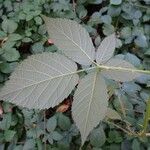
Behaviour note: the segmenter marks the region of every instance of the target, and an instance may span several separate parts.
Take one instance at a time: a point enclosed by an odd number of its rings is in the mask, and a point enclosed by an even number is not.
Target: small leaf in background
[[[140,145],[140,144],[137,139],[134,139],[132,143],[132,150],[141,150]]]
[[[91,4],[101,4],[102,2],[102,0],[88,0],[88,3]]]
[[[71,127],[71,123],[69,117],[68,117],[61,113],[59,113],[58,116],[58,126],[63,130],[67,130]]]
[[[110,4],[115,5],[120,5],[122,2],[122,0],[110,0]]]
[[[5,144],[0,144],[0,150],[5,150]]]
[[[31,48],[31,50],[33,54],[42,53],[44,51],[44,47],[42,42],[36,42],[38,43],[34,43]]]
[[[48,131],[49,132],[50,132],[54,131],[57,125],[57,120],[55,116],[52,117],[47,120],[47,122],[46,127]]]
[[[97,48],[99,46],[101,41],[101,37],[99,36],[98,35],[95,39],[94,43],[96,46]]]
[[[79,18],[83,18],[87,15],[87,11],[83,5],[77,5],[76,9],[77,15],[78,13]]]
[[[2,28],[4,32],[8,33],[12,33],[17,29],[18,25],[17,23],[12,20],[6,19],[4,19],[2,23]]]
[[[141,35],[137,37],[134,41],[135,42],[137,46],[145,48],[145,47],[149,47],[148,46],[147,40],[145,35]]]
[[[5,140],[8,142],[11,142],[9,141],[13,140],[14,137],[16,133],[16,131],[10,130],[5,130],[4,135]]]
[[[58,141],[62,139],[63,137],[61,134],[56,131],[54,131],[51,133],[51,138],[52,136],[53,140]]]
[[[104,24],[103,27],[103,31],[104,35],[108,36],[114,33],[115,31],[115,29],[113,25],[108,24]]]
[[[23,147],[23,150],[33,150],[35,147],[35,140],[33,139],[26,139],[25,143]]]
[[[115,34],[113,34],[105,38],[104,39],[101,43],[97,50],[96,56],[96,60],[98,64],[103,64],[107,62],[113,55],[115,50],[116,44],[116,39]]]
[[[127,150],[131,149],[131,142],[130,141],[126,139],[127,140],[124,140],[121,144],[121,150]]]
[[[109,15],[104,15],[100,17],[102,18],[101,19],[103,23],[107,24],[111,24],[112,20],[111,16]]]
[[[121,38],[125,39],[131,37],[132,35],[132,31],[130,27],[125,27],[124,28],[123,27],[121,31],[120,35],[121,33]]]
[[[90,136],[90,142],[92,145],[92,146],[96,147],[100,147],[104,144],[106,140],[106,136],[104,130],[102,126],[99,127],[93,130]]]
[[[141,61],[138,57],[133,54],[129,53],[127,53],[124,58],[124,59],[132,64],[136,67],[140,67],[141,65]]]
[[[113,120],[122,120],[120,114],[119,116],[118,112],[110,108],[107,108],[107,110],[106,117]]]
[[[103,150],[100,148],[95,148],[95,147],[91,150]]]
[[[23,38],[22,37],[20,34],[12,33],[14,34],[10,34],[8,37],[8,40],[11,41],[17,41]]]
[[[12,49],[6,49],[4,50],[4,54],[2,55],[8,62],[17,61],[19,59],[20,55],[20,53],[14,48],[10,48]]]
[[[121,132],[119,132],[115,130],[113,130],[109,131],[109,132],[107,140],[109,143],[118,143],[122,142],[123,139],[120,133]]]
[[[5,130],[10,128],[12,120],[12,115],[9,113],[5,114],[3,114],[3,118],[0,122],[0,129]]]
[[[18,63],[17,62],[13,62],[11,63],[4,63],[0,64],[0,69],[2,73],[7,73],[5,74],[13,72],[16,67],[17,67]]]

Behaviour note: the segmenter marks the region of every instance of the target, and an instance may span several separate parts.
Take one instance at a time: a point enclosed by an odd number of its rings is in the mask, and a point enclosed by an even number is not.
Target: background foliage
[[[149,47],[150,33],[150,10],[149,8],[150,4],[149,0],[140,1],[136,0],[79,0],[75,1],[63,0],[11,0],[0,0],[0,13],[1,17],[0,22],[0,78],[1,86],[8,79],[9,75],[14,69],[18,63],[29,55],[48,51],[52,52],[57,51],[57,48],[49,41],[43,21],[40,15],[41,14],[52,17],[56,17],[67,18],[75,20],[84,26],[90,34],[91,37],[95,46],[98,47],[101,41],[105,36],[109,35],[115,31],[118,37],[118,43],[116,51],[116,57],[122,58],[128,61],[138,68],[150,70],[150,51]],[[16,150],[43,149],[46,144],[47,149],[58,150],[65,150],[70,149],[78,150],[81,141],[79,132],[72,120],[69,107],[65,113],[56,112],[57,107],[53,109],[51,108],[45,111],[30,110],[23,108],[19,108],[11,104],[0,102],[0,149]],[[131,131],[138,131],[142,129],[145,107],[146,109],[146,102],[150,95],[150,75],[144,75],[139,78],[131,82],[126,82],[122,84],[111,80],[107,81],[110,99],[110,107],[113,107],[129,124]],[[109,150],[125,150],[127,149],[138,150],[150,149],[150,139],[145,137],[144,138],[131,136],[128,135],[119,129],[110,124],[103,123],[93,130],[83,148],[86,150],[102,150],[100,149]],[[72,94],[62,103],[70,105],[72,101]],[[119,122],[115,122],[123,128],[126,128],[126,124]]]

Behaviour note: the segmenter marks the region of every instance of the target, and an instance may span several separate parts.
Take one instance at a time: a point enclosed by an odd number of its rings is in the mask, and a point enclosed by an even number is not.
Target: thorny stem
[[[78,69],[77,73],[90,70],[98,68],[100,69],[113,70],[126,71],[134,73],[136,72],[141,73],[150,74],[150,70],[144,70],[136,69],[126,68],[118,67],[110,66],[100,65],[95,62],[93,62],[96,66],[85,69],[79,70]]]
[[[146,133],[147,131],[148,125],[150,118],[150,98],[147,102],[147,105],[145,114],[143,126],[143,131],[142,129],[141,133],[138,133],[142,135],[140,136],[146,136],[144,135],[149,136],[150,136],[150,133]]]
[[[107,120],[103,121],[114,126],[121,130],[129,135],[134,135],[136,134],[132,133],[125,129],[114,123]]]

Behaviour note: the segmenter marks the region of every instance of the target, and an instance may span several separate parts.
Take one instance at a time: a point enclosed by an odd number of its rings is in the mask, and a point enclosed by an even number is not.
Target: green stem
[[[112,66],[108,67],[110,66],[100,65],[94,62],[95,65],[99,68],[109,70],[114,70],[125,71],[134,72],[132,73],[136,72],[141,73],[150,74],[150,70],[144,70],[134,69],[128,68],[116,67]]]
[[[144,119],[143,128],[143,133],[145,136],[147,129],[150,118],[150,98],[147,102],[146,110]]]

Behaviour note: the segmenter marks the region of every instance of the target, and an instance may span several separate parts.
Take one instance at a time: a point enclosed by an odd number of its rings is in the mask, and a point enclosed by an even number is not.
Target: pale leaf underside
[[[43,18],[46,24],[47,30],[48,28],[49,37],[53,40],[55,45],[66,55],[72,59],[76,62],[83,65],[90,65],[94,59],[95,55],[95,49],[91,40],[88,33],[87,32],[81,25],[74,21],[66,19],[56,18],[49,18],[45,16],[43,16]]]
[[[113,34],[109,36],[104,39],[101,43],[97,50],[96,55],[96,62],[99,64],[103,64],[105,63],[113,56],[116,44],[116,41],[115,34]]]
[[[31,56],[20,64],[12,74],[6,84],[2,89],[0,93],[0,99],[5,100],[23,107],[41,109],[52,107],[53,107],[58,104],[65,98],[69,95],[77,83],[78,81],[78,75],[76,74],[71,74],[77,70],[77,65],[66,57],[59,54],[49,53],[42,53],[44,54],[39,54]],[[72,75],[67,75],[70,74]]]
[[[74,95],[74,99],[72,107],[72,112],[73,118],[81,133],[82,140],[82,144],[84,143],[91,130],[98,125],[98,124],[105,116],[107,111],[108,99],[107,91],[105,82],[103,78],[102,77],[100,72],[91,72],[82,79],[81,79],[77,89]]]
[[[103,69],[102,72],[103,76],[109,79],[111,79],[122,82],[129,81],[130,81],[140,76],[140,74],[136,72],[132,71],[122,70],[117,70],[115,68],[115,70],[110,69],[106,70],[108,69]],[[115,58],[110,59],[106,64],[105,62],[105,66],[112,67],[119,67],[123,68],[132,69],[134,70],[135,68],[132,64],[127,62],[127,61],[121,59]]]

